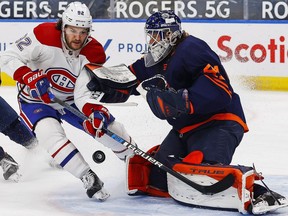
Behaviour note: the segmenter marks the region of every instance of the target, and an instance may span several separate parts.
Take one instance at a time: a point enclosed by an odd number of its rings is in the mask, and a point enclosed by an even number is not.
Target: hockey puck
[[[92,158],[94,161],[94,162],[98,163],[102,163],[105,159],[106,158],[104,152],[100,150],[98,150],[94,152],[92,156]]]

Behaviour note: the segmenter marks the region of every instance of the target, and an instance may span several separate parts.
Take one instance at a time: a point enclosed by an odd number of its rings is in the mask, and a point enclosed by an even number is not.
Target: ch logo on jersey
[[[51,68],[46,70],[47,75],[54,89],[64,93],[72,93],[74,90],[74,88],[76,80],[77,77],[73,75],[70,71],[64,68]]]

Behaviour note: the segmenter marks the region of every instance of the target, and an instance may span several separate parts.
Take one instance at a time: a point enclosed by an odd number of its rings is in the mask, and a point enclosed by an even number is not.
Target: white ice
[[[183,206],[168,198],[138,197],[131,197],[125,194],[125,165],[108,149],[104,147],[85,134],[64,123],[67,135],[81,151],[86,160],[105,183],[105,186],[112,196],[105,202],[98,202],[87,197],[81,181],[65,171],[52,168],[48,165],[48,154],[39,146],[33,150],[28,150],[14,143],[2,134],[0,136],[0,145],[21,165],[20,171],[23,175],[19,183],[5,181],[0,175],[0,216],[7,216],[128,216],[201,215],[221,216],[240,215],[236,212],[217,211]],[[255,163],[257,169],[262,172],[265,177],[265,183],[272,189],[288,197],[288,171],[287,167],[288,161],[287,157],[288,151],[288,92],[252,91],[236,87],[236,91],[240,94],[250,131],[246,133],[242,142],[235,152],[233,164],[251,165]],[[137,102],[139,106],[127,107],[109,107],[110,110],[125,127],[141,149],[146,150],[162,141],[170,128],[165,121],[158,120],[153,116],[144,100],[140,97],[132,97],[130,101]],[[18,111],[18,107],[16,99],[17,95],[15,87],[0,87],[0,95],[6,100]],[[94,163],[91,156],[94,151],[100,149],[106,153],[106,160],[101,164]],[[277,211],[274,215],[288,215],[288,208]]]

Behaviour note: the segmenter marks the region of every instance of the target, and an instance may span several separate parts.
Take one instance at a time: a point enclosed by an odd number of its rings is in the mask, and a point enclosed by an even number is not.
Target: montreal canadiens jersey
[[[61,39],[61,31],[56,29],[56,23],[42,23],[35,27],[32,32],[25,35],[16,41],[11,47],[11,49],[5,51],[0,58],[1,70],[8,74],[16,80],[19,80],[19,74],[24,75],[24,69],[27,73],[27,68],[33,70],[43,70],[46,74],[52,86],[51,90],[56,97],[70,104],[75,102],[79,109],[81,110],[86,100],[90,95],[89,91],[86,87],[89,78],[84,67],[85,64],[90,63],[103,64],[106,58],[103,46],[95,39],[90,36],[85,46],[79,51],[72,51],[65,48]],[[16,83],[20,93],[19,97],[23,100],[29,103],[43,103],[40,99],[33,98],[29,95],[27,87],[19,82]],[[49,105],[56,109],[62,109],[60,105],[53,103]],[[77,93],[76,97],[80,101],[74,101],[75,97]]]

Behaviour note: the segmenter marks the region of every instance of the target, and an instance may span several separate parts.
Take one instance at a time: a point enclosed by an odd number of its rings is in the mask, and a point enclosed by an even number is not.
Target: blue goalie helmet
[[[171,10],[167,10],[163,11],[160,11],[153,14],[147,19],[145,26],[145,31],[146,41],[148,49],[148,53],[144,57],[146,67],[152,66],[156,64],[162,60],[170,53],[172,49],[176,44],[177,40],[182,37],[181,21],[179,17]]]

